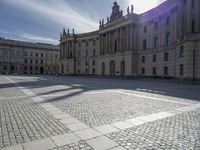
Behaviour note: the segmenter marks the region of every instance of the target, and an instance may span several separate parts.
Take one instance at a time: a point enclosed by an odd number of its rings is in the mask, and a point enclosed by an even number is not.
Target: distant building
[[[35,43],[26,42],[10,40],[2,38],[0,38],[0,73],[3,74],[17,73],[22,74],[55,74],[59,72],[59,47],[58,47],[54,45],[47,44]]]
[[[133,6],[127,9],[127,14],[124,15],[116,1],[112,8],[112,15],[105,20],[100,20],[100,25],[99,30],[90,33],[80,34],[71,33],[64,31],[60,38],[60,56],[61,66],[60,70],[62,74],[93,75],[118,76],[144,76],[168,78],[191,79],[200,79],[200,0],[167,0],[166,2],[147,12],[139,15],[134,13],[134,9]]]

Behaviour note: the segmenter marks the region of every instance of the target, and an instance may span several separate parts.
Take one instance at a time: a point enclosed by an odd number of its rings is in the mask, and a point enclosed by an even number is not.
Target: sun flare
[[[128,0],[128,5],[134,4],[132,5],[134,5],[134,9],[136,13],[140,13],[139,14],[147,11],[155,7],[165,1],[167,0]]]

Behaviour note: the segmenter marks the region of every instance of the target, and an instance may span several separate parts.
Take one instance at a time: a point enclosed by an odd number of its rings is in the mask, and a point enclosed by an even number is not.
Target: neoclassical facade
[[[54,45],[46,44],[33,43],[27,42],[17,41],[1,38],[0,39],[0,74],[8,74],[12,73],[27,74],[55,74],[59,72],[59,47]]]
[[[139,15],[134,13],[134,9],[133,6],[127,8],[127,14],[124,15],[116,1],[112,9],[112,15],[105,20],[100,20],[99,30],[89,33],[80,34],[70,33],[64,29],[60,39],[60,72],[63,74],[88,75],[122,76],[145,76],[167,78],[190,79],[200,79],[200,0],[168,0],[155,8],[149,11]]]

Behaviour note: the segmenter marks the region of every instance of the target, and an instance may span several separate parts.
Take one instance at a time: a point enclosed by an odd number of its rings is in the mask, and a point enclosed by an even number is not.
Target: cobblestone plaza
[[[32,76],[20,76],[0,76],[0,149],[5,150],[41,150],[45,149],[58,150],[109,150],[156,149],[177,149],[196,150],[200,149],[200,105],[199,101],[200,95],[199,91],[200,85],[187,82],[183,82],[160,80],[127,80],[97,78],[77,77]]]

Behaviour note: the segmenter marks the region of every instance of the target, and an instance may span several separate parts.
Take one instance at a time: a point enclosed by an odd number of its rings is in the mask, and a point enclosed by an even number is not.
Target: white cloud
[[[58,44],[59,42],[60,41],[47,37],[39,36],[26,33],[23,33],[20,35],[21,39],[31,41],[38,41],[46,43]]]
[[[19,8],[28,10],[30,13],[32,10],[33,14],[43,15],[41,16],[45,17],[60,26],[71,28],[75,28],[75,31],[81,32],[82,31],[86,32],[87,31],[92,31],[98,29],[98,22],[93,20],[88,14],[74,9],[70,7],[70,5],[66,2],[63,0],[59,0],[59,2],[56,0],[47,0],[49,1],[43,0],[6,0],[6,3]]]

